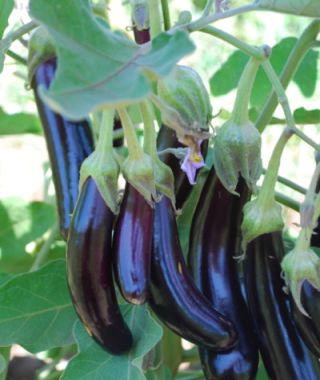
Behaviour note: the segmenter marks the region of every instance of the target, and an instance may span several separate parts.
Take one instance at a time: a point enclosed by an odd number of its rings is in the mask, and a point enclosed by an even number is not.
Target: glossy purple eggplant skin
[[[161,160],[170,167],[172,171],[174,176],[175,184],[176,208],[181,209],[188,198],[191,192],[193,187],[190,183],[185,173],[182,171],[180,162],[174,155],[170,154],[160,155]],[[178,141],[174,130],[163,125],[162,125],[158,133],[157,140],[157,149],[159,152],[165,149],[170,148],[185,148],[185,146]],[[208,142],[206,139],[201,145],[201,151],[204,158],[206,157],[208,146]]]
[[[142,44],[146,43],[150,41],[150,30],[149,28],[141,30],[139,30],[135,27],[134,26],[133,30],[135,42],[138,44]]]
[[[200,348],[200,354],[201,362],[206,378],[212,380],[255,380],[259,360],[258,351],[247,308],[242,296],[237,274],[235,257],[240,253],[238,236],[243,205],[248,199],[249,191],[243,182],[236,188],[242,197],[235,196],[226,190],[217,177],[213,167],[209,173],[201,193],[199,201],[193,218],[190,237],[188,260],[197,286],[210,301],[213,307],[233,322],[239,337],[238,342],[231,350],[221,353],[211,350]]]
[[[130,303],[137,304],[144,304],[148,298],[150,281],[150,270],[152,239],[152,233],[154,210],[146,201],[144,197],[131,185],[127,184],[117,220],[114,228],[113,247],[113,257],[114,271],[119,288],[125,300]]]
[[[188,271],[181,249],[176,222],[175,215],[170,200],[164,196],[155,206],[151,268],[151,280],[149,304],[155,313],[169,328],[182,337],[198,345],[219,350],[227,350],[237,342],[237,335],[231,322],[215,310],[198,289]]]
[[[79,175],[81,164],[88,155],[92,153],[94,146],[92,132],[89,124],[87,120],[76,122],[69,121],[59,114],[53,111],[43,102],[38,93],[38,86],[42,85],[48,88],[53,80],[56,70],[56,59],[50,59],[40,64],[35,71],[32,83],[37,107],[41,121],[48,150],[56,194],[56,199],[59,217],[60,231],[63,238],[67,241],[68,232],[72,215],[78,196]]]
[[[118,305],[113,282],[111,244],[113,223],[115,217],[102,198],[93,179],[89,177],[84,184],[72,218],[67,248],[67,279],[74,306],[79,317],[89,334],[107,351],[112,354],[120,354],[126,352],[132,347],[133,341],[132,335],[123,319]]]
[[[284,248],[281,233],[276,232],[269,234],[262,235],[250,243],[247,250],[246,277],[246,286],[248,298],[248,303],[257,336],[260,351],[269,379],[276,380],[313,380],[320,379],[320,367],[319,362],[316,358],[307,348],[301,338],[291,315],[289,297],[283,292],[284,282],[281,276],[281,269],[278,257],[282,257]]]

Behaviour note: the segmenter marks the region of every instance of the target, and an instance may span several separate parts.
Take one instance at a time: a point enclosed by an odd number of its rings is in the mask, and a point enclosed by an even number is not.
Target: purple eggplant
[[[283,292],[284,282],[281,276],[281,269],[278,257],[282,257],[284,248],[281,233],[277,232],[260,236],[250,243],[247,250],[246,277],[246,286],[250,313],[256,333],[261,354],[269,379],[276,380],[320,380],[320,365],[318,360],[308,349],[301,338],[291,315],[289,297]]]
[[[148,297],[150,280],[150,267],[152,240],[152,233],[154,210],[147,202],[143,196],[131,185],[127,184],[122,202],[120,208],[120,212],[115,225],[113,241],[113,260],[117,283],[124,298],[129,302],[135,304],[141,304],[145,303]]]
[[[114,215],[105,203],[101,196],[93,179],[89,177],[83,185],[72,219],[67,248],[67,276],[69,288],[75,309],[80,319],[88,332],[104,349],[113,354],[120,354],[129,350],[133,343],[132,335],[122,316],[118,305],[113,282],[112,269],[111,240]]]
[[[221,183],[212,167],[205,182],[193,219],[190,235],[189,253],[188,258],[197,286],[210,301],[213,307],[231,320],[235,327],[239,337],[238,342],[233,348],[225,352],[220,352],[203,348],[199,349],[202,366],[207,379],[214,380],[255,380],[259,361],[258,350],[250,321],[249,314],[244,300],[242,296],[237,274],[235,257],[240,253],[238,237],[243,204],[248,200],[249,190],[242,181],[237,190],[242,196],[238,197],[228,192]]]
[[[32,82],[37,108],[41,121],[48,150],[56,194],[56,199],[59,217],[61,235],[66,241],[72,214],[78,197],[79,175],[81,165],[85,158],[92,153],[94,147],[92,133],[88,120],[84,120],[76,122],[70,121],[50,109],[39,96],[38,91],[38,86],[42,85],[48,88],[53,80],[56,70],[56,59],[51,59],[42,63],[36,68]]]
[[[232,323],[214,309],[198,289],[187,269],[181,249],[174,212],[170,201],[167,197],[163,196],[160,202],[156,203],[155,208],[151,265],[151,280],[149,304],[155,313],[169,328],[182,337],[198,345],[219,350],[228,350],[237,343],[237,334]]]

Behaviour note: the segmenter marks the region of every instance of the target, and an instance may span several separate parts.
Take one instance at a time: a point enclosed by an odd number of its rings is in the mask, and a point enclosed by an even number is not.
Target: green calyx
[[[256,187],[256,183],[262,172],[261,151],[261,135],[249,119],[248,110],[250,97],[256,74],[259,67],[260,63],[257,59],[252,57],[247,64],[243,72],[239,82],[237,94],[231,119],[222,125],[218,131],[214,141],[214,164],[219,178],[228,191],[234,193],[240,176],[244,178],[249,188],[255,192]],[[268,52],[268,48],[263,48],[266,53]]]
[[[79,185],[80,189],[88,177],[91,176],[95,182],[100,193],[105,202],[114,214],[118,214],[118,184],[119,166],[114,156],[109,154],[109,152],[103,152],[96,150],[88,157],[84,161],[81,167]]]
[[[230,192],[234,194],[240,175],[244,178],[249,188],[255,192],[256,188],[256,183],[262,172],[261,149],[261,137],[258,131],[253,124],[249,121],[242,125],[238,125],[231,119],[224,124],[219,130],[214,140],[214,144],[213,157],[215,169],[219,178],[224,186]]]
[[[37,27],[39,28],[34,29],[32,33],[29,41],[28,62],[28,75],[29,83],[31,83],[35,71],[38,65],[51,58],[55,56],[56,54],[55,46],[53,40],[50,36],[46,29],[42,27]]]
[[[132,0],[130,1],[131,5],[131,17],[133,24],[133,26],[137,28],[138,31],[149,29],[150,25],[149,8],[148,1],[146,0]]]
[[[125,178],[139,193],[143,195],[145,199],[150,205],[152,208],[154,205],[154,200],[157,200],[156,188],[155,183],[153,162],[150,156],[146,154],[142,154],[141,158],[133,158],[129,156],[123,161],[122,171]]]
[[[167,126],[175,130],[180,141],[186,144],[190,136],[198,140],[207,138],[211,135],[207,132],[209,123],[212,117],[212,109],[208,93],[201,78],[196,71],[189,67],[183,66],[177,66],[171,75],[164,79],[158,82],[158,94],[159,102],[155,105],[160,107],[162,120]]]
[[[281,265],[286,283],[298,308],[304,315],[309,316],[301,302],[301,292],[303,284],[306,281],[317,290],[320,291],[320,259],[313,250],[309,248],[305,249],[301,249],[298,245],[283,258]]]
[[[245,204],[243,211],[243,221],[241,226],[242,236],[242,249],[244,253],[248,244],[253,240],[259,236],[265,234],[273,232],[282,230],[284,226],[282,215],[282,209],[280,205],[273,199],[267,202],[263,203],[259,197]]]

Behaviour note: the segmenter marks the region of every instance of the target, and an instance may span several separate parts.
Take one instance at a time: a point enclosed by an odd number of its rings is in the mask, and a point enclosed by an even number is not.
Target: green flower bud
[[[244,178],[249,188],[255,191],[255,185],[262,172],[261,151],[261,138],[260,134],[253,124],[248,121],[243,125],[238,125],[231,119],[224,124],[219,130],[214,140],[214,144],[213,157],[215,169],[219,178],[228,191],[235,193],[235,191],[240,175]]]
[[[158,82],[158,95],[164,107],[161,108],[161,115],[164,122],[169,127],[175,130],[180,141],[183,142],[185,136],[195,136],[197,140],[207,138],[210,136],[207,131],[209,123],[212,117],[212,109],[208,93],[201,78],[197,72],[190,67],[182,66],[177,66],[171,75]]]
[[[261,202],[259,198],[257,198],[245,204],[243,211],[244,215],[243,220],[241,227],[242,233],[242,248],[244,253],[249,242],[261,235],[281,230],[283,229],[284,225],[282,217],[282,207],[273,200],[271,202],[265,203]]]
[[[309,316],[301,302],[301,291],[304,281],[308,281],[314,288],[320,291],[320,259],[312,249],[301,250],[299,247],[296,247],[286,255],[282,261],[281,266],[283,270],[286,283],[298,308],[304,315]]]

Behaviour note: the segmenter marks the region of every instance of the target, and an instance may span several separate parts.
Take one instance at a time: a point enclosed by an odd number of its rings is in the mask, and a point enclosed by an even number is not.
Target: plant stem
[[[215,1],[216,0],[207,0],[207,2],[203,12],[203,15],[201,16],[205,17],[208,16],[211,12],[212,7]]]
[[[258,202],[265,207],[268,207],[269,203],[273,202],[275,194],[275,186],[277,179],[279,169],[282,155],[284,148],[290,138],[293,134],[293,131],[287,126],[282,133],[274,149],[270,160],[268,166],[258,197]]]
[[[156,140],[156,135],[154,123],[153,111],[148,101],[142,101],[140,104],[140,109],[144,125],[144,152],[146,153],[153,158],[157,158],[158,157],[157,153]]]
[[[125,137],[127,142],[129,155],[130,156],[132,160],[137,160],[142,159],[144,154],[137,137],[134,126],[128,113],[125,108],[118,108],[117,111],[121,121],[124,131]]]
[[[161,20],[161,16],[159,0],[148,0],[149,9],[150,27],[150,33],[152,39],[154,37],[162,31]]]
[[[161,0],[162,11],[164,24],[164,30],[166,31],[170,29],[171,27],[170,12],[168,2],[168,0]]]
[[[10,356],[11,346],[7,347],[0,347],[0,354],[3,358],[5,361],[5,367],[2,373],[0,373],[0,380],[6,380],[7,376],[8,364],[9,364]]]
[[[300,203],[296,201],[284,194],[279,192],[275,192],[275,197],[276,201],[277,201],[283,205],[295,211],[299,212],[300,208]]]
[[[6,46],[8,43],[9,45],[11,44],[16,40],[20,38],[25,34],[28,33],[37,27],[38,25],[36,22],[32,21],[28,23],[23,25],[17,29],[9,33],[5,38],[0,41],[0,47],[1,45]]]
[[[294,182],[284,177],[278,175],[277,180],[280,183],[300,193],[305,195],[307,191],[307,190]],[[265,174],[266,173],[266,169],[263,169],[263,173]]]
[[[57,222],[51,229],[48,236],[40,250],[37,254],[35,259],[30,269],[30,273],[31,272],[38,270],[44,262],[49,254],[50,248],[54,241],[55,241],[59,231],[59,230]]]
[[[236,98],[232,114],[232,119],[236,124],[240,126],[248,123],[249,118],[248,113],[249,103],[252,89],[256,74],[259,67],[260,63],[255,57],[251,57],[248,62],[241,76],[238,86]]]
[[[207,26],[197,31],[200,32],[205,33],[211,35],[220,39],[226,42],[239,49],[248,55],[256,58],[257,60],[262,61],[265,59],[265,53],[264,49],[258,48],[248,44],[240,40],[232,35],[217,28],[212,26]]]
[[[282,84],[285,90],[293,77],[297,70],[304,57],[312,45],[315,41],[320,31],[320,19],[313,21],[304,31],[298,40],[287,61],[284,67],[280,76],[280,80]],[[262,111],[259,116],[256,122],[256,126],[261,133],[269,123],[275,110],[278,103],[277,93],[273,90],[269,96]]]
[[[193,32],[194,31],[199,30],[207,26],[207,25],[222,19],[228,18],[234,16],[247,12],[253,11],[258,9],[257,5],[253,3],[254,4],[250,4],[239,7],[222,12],[213,14],[210,14],[204,17],[200,17],[199,19],[192,22],[186,26],[186,27],[189,32]]]
[[[9,49],[6,53],[8,56],[20,63],[24,65],[27,65],[27,60],[16,53]]]
[[[115,112],[114,109],[105,109],[102,113],[102,118],[100,127],[98,140],[97,144],[96,149],[97,152],[104,153],[108,155],[112,155],[113,149],[113,128]]]
[[[317,144],[296,127],[293,115],[290,109],[289,103],[284,89],[278,77],[269,61],[264,61],[262,65],[278,97],[278,100],[283,109],[289,129],[290,127],[294,133],[298,136],[304,141],[311,146],[316,150],[320,151],[320,146]]]

